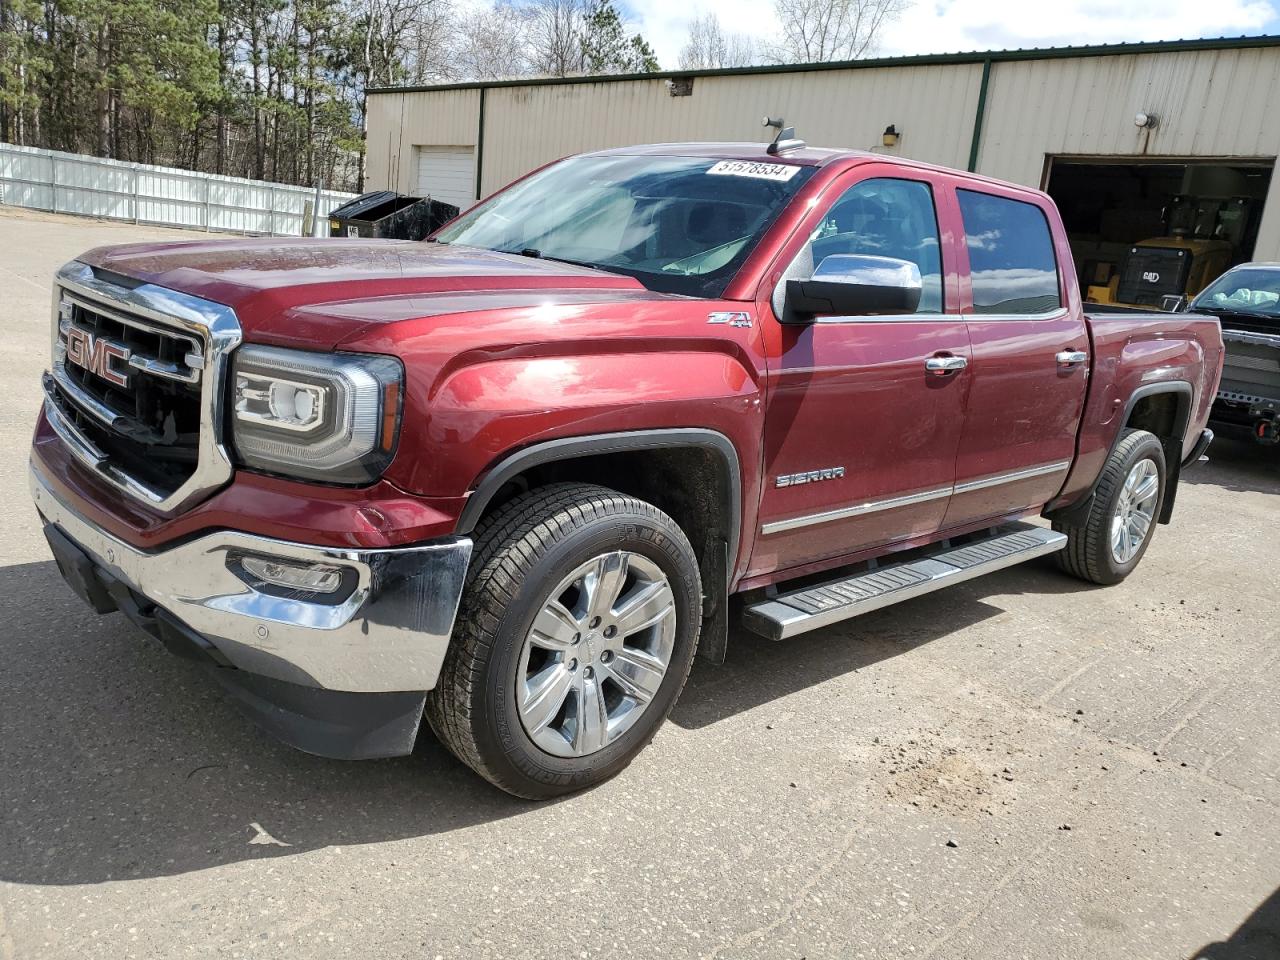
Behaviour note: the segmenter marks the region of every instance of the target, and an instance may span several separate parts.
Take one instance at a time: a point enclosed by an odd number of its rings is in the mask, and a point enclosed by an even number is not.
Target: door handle
[[[1056,353],[1056,360],[1058,364],[1067,365],[1075,365],[1087,362],[1088,356],[1086,352],[1080,351],[1067,350]]]
[[[926,370],[939,376],[950,375],[966,368],[968,363],[967,358],[954,356],[929,357],[925,364]]]

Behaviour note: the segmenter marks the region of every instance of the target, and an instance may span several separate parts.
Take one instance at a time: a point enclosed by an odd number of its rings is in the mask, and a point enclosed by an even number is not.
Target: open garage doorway
[[[1230,266],[1251,260],[1275,160],[1195,160],[1050,157],[1045,179],[1046,189],[1059,206],[1071,244],[1082,295],[1088,300],[1170,309],[1197,293]]]

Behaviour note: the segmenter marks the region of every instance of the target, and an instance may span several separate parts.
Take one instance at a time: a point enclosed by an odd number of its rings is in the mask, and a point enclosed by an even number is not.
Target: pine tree
[[[639,33],[627,38],[620,13],[611,0],[593,0],[585,16],[582,44],[584,69],[590,74],[605,74],[655,72],[660,68],[655,53]]]

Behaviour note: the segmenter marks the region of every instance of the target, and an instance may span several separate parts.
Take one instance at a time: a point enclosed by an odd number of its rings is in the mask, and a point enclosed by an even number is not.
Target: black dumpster
[[[402,195],[392,191],[377,191],[364,194],[331,211],[329,215],[330,237],[349,237],[421,240],[459,214],[460,209],[456,206],[432,199]]]

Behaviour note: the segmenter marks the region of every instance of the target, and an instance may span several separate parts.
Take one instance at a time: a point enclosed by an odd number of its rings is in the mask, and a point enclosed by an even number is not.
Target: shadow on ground
[[[1180,481],[1194,485],[1217,486],[1233,492],[1256,492],[1280,494],[1280,446],[1264,446],[1253,440],[1229,435],[1216,437],[1208,452],[1209,461],[1185,470]]]
[[[1271,894],[1234,932],[1228,940],[1210,944],[1192,954],[1193,960],[1277,960],[1280,956],[1280,889]]]
[[[1098,588],[1064,576],[1047,557],[867,614],[856,619],[776,643],[739,630],[732,632],[724,665],[697,663],[671,719],[689,730],[700,728],[886,659],[908,653],[925,644],[1005,612],[986,599],[996,595],[1086,593]]]
[[[440,833],[527,813],[540,807],[508,797],[463,767],[426,732],[412,758],[348,763],[317,758],[286,748],[260,732],[236,710],[204,668],[173,657],[120,616],[96,617],[68,590],[51,561],[0,569],[0,597],[6,598],[8,631],[1,643],[8,668],[0,676],[5,731],[0,741],[0,807],[6,827],[0,833],[0,881],[61,885],[185,873],[236,861]],[[731,640],[729,661],[722,667],[698,666],[672,718],[692,730],[899,653],[1001,612],[980,598],[992,591],[1085,589],[1041,565],[1031,565],[904,605],[896,618],[888,610],[867,616],[856,637],[825,631],[777,645],[738,632]]]
[[[283,856],[320,848],[427,835],[518,816],[539,808],[504,795],[458,764],[429,734],[421,738],[416,756],[397,760],[344,762],[315,758],[279,745],[243,719],[203,669],[172,657],[119,616],[96,618],[71,593],[50,561],[0,568],[6,630],[0,637],[0,820],[0,881],[57,885],[178,874],[248,859]],[[724,666],[698,664],[672,719],[692,731],[896,655],[1003,612],[988,598],[1016,593],[1063,593],[1094,589],[1062,576],[1044,559],[783,643],[773,643],[736,631]],[[1246,448],[1223,455],[1193,481],[1231,488],[1280,492],[1276,468]],[[1236,954],[1218,953],[1213,960],[1236,960]]]
[[[394,760],[347,762],[318,759],[282,746],[260,732],[237,711],[205,669],[174,657],[120,616],[96,617],[68,590],[51,561],[2,568],[0,578],[7,630],[0,642],[5,668],[0,674],[0,822],[0,881],[40,884],[71,884],[183,873],[246,859],[288,855],[312,849],[426,835],[519,815],[536,808],[494,789],[457,762],[429,736],[421,737],[417,756]]]

